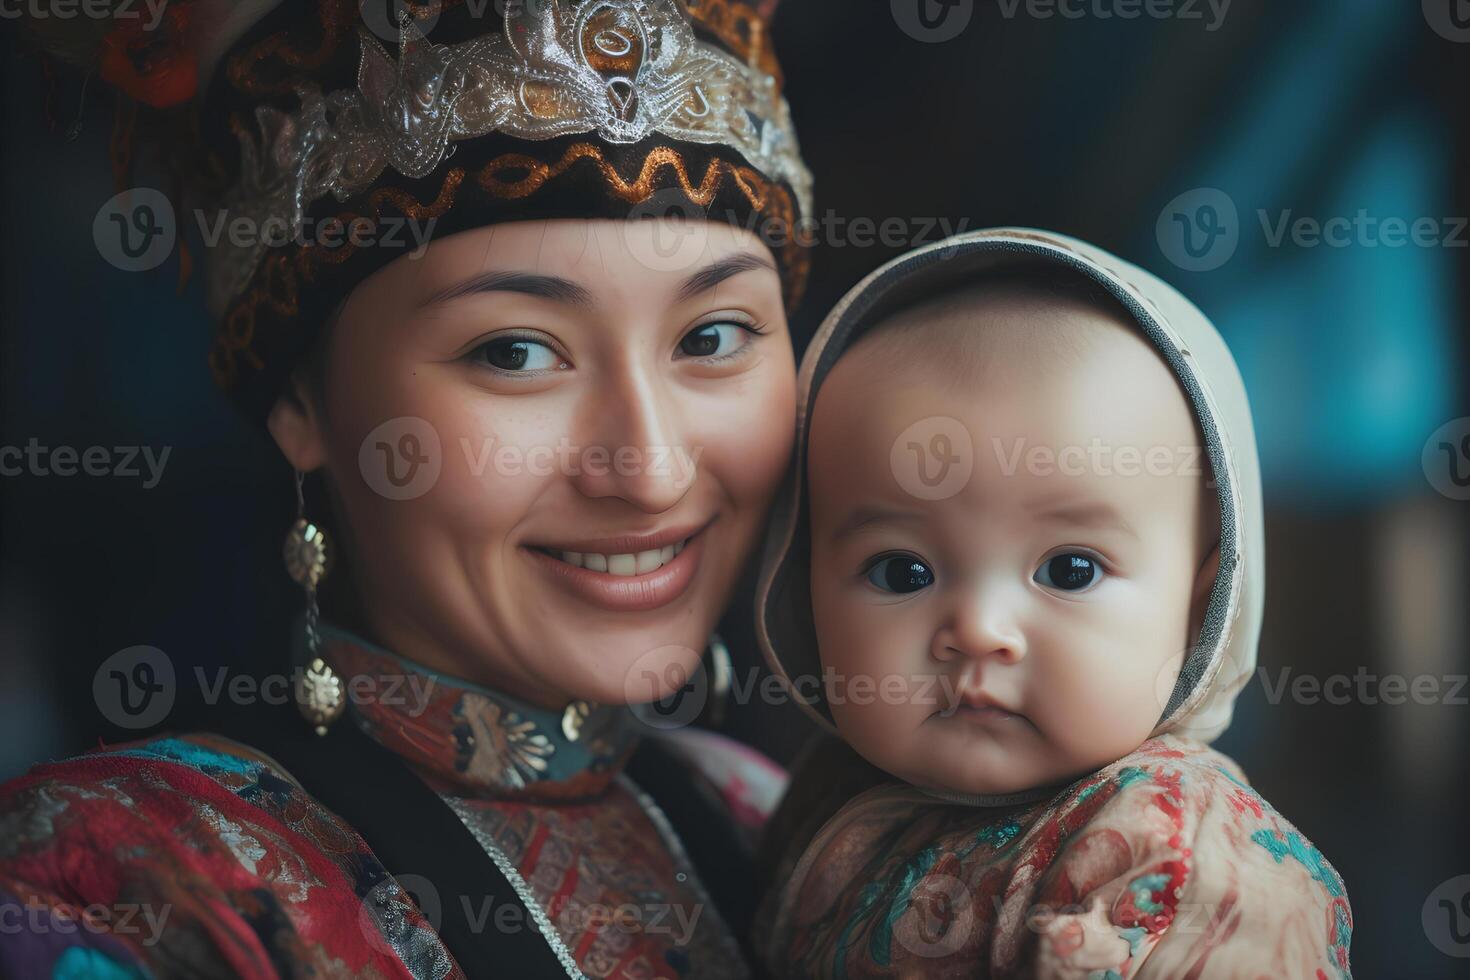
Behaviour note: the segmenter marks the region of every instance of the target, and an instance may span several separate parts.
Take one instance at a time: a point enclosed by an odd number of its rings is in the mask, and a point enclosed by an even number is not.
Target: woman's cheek
[[[545,412],[533,413],[501,409],[498,413],[492,410],[467,418],[454,419],[444,425],[445,484],[468,527],[505,525],[525,514],[553,482],[569,480],[579,462],[571,436],[561,419]]]
[[[791,455],[795,436],[795,384],[790,357],[766,359],[748,384],[731,385],[717,397],[702,399],[691,405],[688,417],[695,423],[689,431],[687,451],[700,453],[696,465],[710,472],[735,502],[765,504],[780,483]]]

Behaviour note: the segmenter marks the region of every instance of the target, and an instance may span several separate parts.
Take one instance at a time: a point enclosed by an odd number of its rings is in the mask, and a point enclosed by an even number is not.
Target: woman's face
[[[361,283],[348,299],[331,336],[316,397],[280,400],[271,427],[291,463],[304,470],[324,467],[347,527],[349,557],[367,625],[379,643],[420,663],[556,708],[575,697],[603,703],[645,702],[673,692],[688,678],[754,544],[792,448],[795,405],[794,362],[777,274],[769,252],[754,236],[728,225],[658,221],[538,221],[491,226],[435,241],[420,258],[400,258]]]

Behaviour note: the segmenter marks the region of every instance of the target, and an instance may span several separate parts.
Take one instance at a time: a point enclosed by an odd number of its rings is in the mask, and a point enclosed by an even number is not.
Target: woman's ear
[[[1219,568],[1220,560],[1220,544],[1218,538],[1209,548],[1197,572],[1191,594],[1191,603],[1188,629],[1186,643],[1191,646],[1195,643],[1203,624]]]
[[[286,388],[276,400],[267,418],[267,427],[287,461],[298,471],[309,472],[316,470],[325,462],[325,449],[320,415],[316,407],[317,403],[306,389],[306,383],[299,371],[292,375]]]

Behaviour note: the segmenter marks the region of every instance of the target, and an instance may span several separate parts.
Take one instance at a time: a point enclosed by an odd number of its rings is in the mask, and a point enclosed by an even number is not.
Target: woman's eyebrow
[[[420,306],[427,307],[450,301],[467,295],[492,292],[512,292],[538,297],[574,306],[591,307],[595,302],[591,292],[579,284],[561,277],[505,271],[487,271],[439,290],[424,301]]]
[[[681,302],[710,289],[740,273],[755,269],[766,269],[776,273],[775,266],[768,260],[757,254],[742,252],[715,261],[688,276],[681,285],[677,293],[677,299]]]

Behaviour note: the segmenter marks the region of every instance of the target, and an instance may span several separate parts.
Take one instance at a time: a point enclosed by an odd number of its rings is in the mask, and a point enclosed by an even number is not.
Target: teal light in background
[[[1208,272],[1184,272],[1159,259],[1156,267],[1214,318],[1239,362],[1252,403],[1266,487],[1277,502],[1355,504],[1427,488],[1419,461],[1425,439],[1456,412],[1453,264],[1470,236],[1443,212],[1452,196],[1443,125],[1403,81],[1424,26],[1417,5],[1381,0],[1315,4],[1316,12],[1269,40],[1259,67],[1229,100],[1240,109],[1217,123],[1218,139],[1205,141],[1174,185],[1160,190],[1160,204],[1193,188],[1219,188],[1238,209],[1239,246],[1228,262]],[[1362,211],[1379,222],[1364,235],[1353,227],[1347,247],[1294,243],[1289,225],[1298,218],[1352,220]],[[1381,244],[1383,219],[1433,219],[1442,237],[1458,230],[1461,249]],[[1272,241],[1288,211],[1287,234],[1277,245]]]
[[[1291,497],[1351,501],[1425,488],[1419,457],[1426,437],[1455,414],[1452,253],[1443,247],[1383,246],[1377,226],[1370,238],[1345,247],[1299,247],[1287,241],[1255,263],[1219,297],[1206,299],[1240,364],[1255,413],[1264,476],[1271,488]],[[1427,120],[1386,119],[1348,165],[1336,189],[1313,219],[1356,216],[1364,209],[1372,218],[1434,219],[1441,236],[1457,231],[1434,203],[1446,200],[1445,150],[1436,144]],[[1242,237],[1260,247],[1267,241],[1258,213],[1241,210]],[[1267,220],[1277,224],[1281,217],[1273,210]]]

